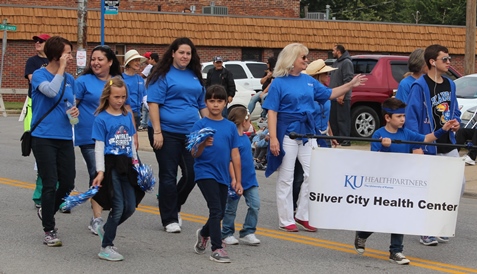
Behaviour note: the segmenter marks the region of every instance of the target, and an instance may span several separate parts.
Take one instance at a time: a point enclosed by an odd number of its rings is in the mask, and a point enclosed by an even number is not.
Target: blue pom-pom
[[[138,174],[137,178],[139,187],[145,192],[150,192],[153,190],[156,183],[156,180],[153,174],[152,166],[145,164],[140,163],[133,166],[135,170],[136,170]]]
[[[240,198],[240,197],[236,192],[236,191],[229,186],[228,191],[228,197],[232,199],[232,200],[236,200]]]
[[[207,127],[191,133],[192,134],[187,135],[188,140],[187,143],[187,147],[186,145],[187,150],[191,151],[192,149],[197,150],[198,145],[202,143],[206,139],[209,137],[213,136],[217,130]]]
[[[94,196],[98,191],[98,187],[93,187],[88,190],[88,191],[75,195],[70,195],[64,198],[64,202],[62,205],[62,209],[65,210],[70,210],[75,207],[85,202]]]

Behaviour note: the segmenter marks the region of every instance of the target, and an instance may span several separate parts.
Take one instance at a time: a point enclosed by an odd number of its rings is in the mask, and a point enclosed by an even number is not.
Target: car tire
[[[376,112],[373,108],[366,106],[359,106],[352,110],[351,119],[351,124],[352,126],[351,131],[351,135],[355,137],[370,138],[379,127],[380,123],[380,120]]]

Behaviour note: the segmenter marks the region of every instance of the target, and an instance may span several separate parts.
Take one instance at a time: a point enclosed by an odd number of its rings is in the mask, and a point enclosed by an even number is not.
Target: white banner
[[[312,153],[310,172],[309,199],[310,225],[320,228],[405,234],[413,235],[454,236],[464,173],[464,163],[461,158],[397,153],[388,153],[340,149],[316,148]]]

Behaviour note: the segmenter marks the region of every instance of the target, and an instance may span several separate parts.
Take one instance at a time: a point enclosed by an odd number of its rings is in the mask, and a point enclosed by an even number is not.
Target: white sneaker
[[[474,160],[472,160],[467,154],[465,157],[464,155],[464,160],[467,166],[468,165],[474,165],[476,164]]]
[[[255,234],[249,234],[244,237],[240,237],[239,239],[241,243],[248,245],[256,245],[260,244],[260,240],[256,238]]]
[[[230,236],[229,236],[223,239],[222,242],[226,244],[227,245],[235,245],[239,243],[239,241],[232,235]]]
[[[96,218],[92,218],[89,226],[88,227],[93,234],[98,235],[98,228],[102,226],[103,224],[104,223],[102,218],[100,217]]]
[[[179,233],[181,232],[181,228],[178,223],[171,223],[169,224],[164,228],[166,232],[171,233]]]
[[[178,224],[181,228],[182,226],[182,219],[179,211],[178,216]]]

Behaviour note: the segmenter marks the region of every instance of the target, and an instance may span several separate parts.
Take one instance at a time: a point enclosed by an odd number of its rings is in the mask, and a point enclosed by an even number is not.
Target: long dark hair
[[[105,45],[99,45],[92,49],[90,56],[90,60],[87,67],[83,72],[82,75],[90,74],[94,74],[94,73],[91,67],[91,57],[95,51],[99,51],[103,52],[108,60],[108,62],[112,60],[112,64],[110,68],[109,74],[113,77],[118,76],[122,76],[120,65],[120,63],[116,55],[112,49],[109,46]]]
[[[159,79],[163,77],[169,72],[170,68],[173,63],[173,59],[172,54],[182,45],[189,45],[191,48],[191,58],[190,62],[187,66],[197,77],[201,85],[203,85],[201,80],[202,78],[200,58],[199,57],[196,48],[193,43],[189,38],[185,37],[175,39],[164,54],[159,63],[153,67],[151,73],[147,79],[146,86],[149,87],[149,85],[155,82]]]

